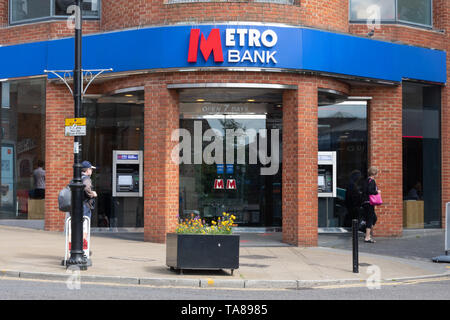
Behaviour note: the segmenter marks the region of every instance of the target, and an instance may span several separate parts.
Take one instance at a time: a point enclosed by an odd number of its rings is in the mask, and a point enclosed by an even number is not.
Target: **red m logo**
[[[215,179],[214,185],[214,189],[224,189],[224,183],[223,179]]]
[[[201,35],[200,46],[200,50],[202,53],[205,61],[207,61],[212,51],[213,53],[215,62],[222,62],[224,61],[222,48],[220,34],[220,30],[216,28],[212,29],[207,40],[202,33]],[[200,29],[191,29],[189,45],[188,62],[197,62],[198,46],[199,39],[200,35]]]
[[[227,180],[227,184],[226,188],[229,189],[236,189],[236,180],[234,179],[229,179]]]

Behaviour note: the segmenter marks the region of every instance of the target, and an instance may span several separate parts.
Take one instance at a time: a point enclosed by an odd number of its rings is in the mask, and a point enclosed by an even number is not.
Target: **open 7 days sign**
[[[268,29],[264,30],[248,28],[228,28],[224,30],[213,28],[207,37],[198,29],[191,29],[189,41],[188,63],[196,63],[198,59],[198,51],[200,51],[206,62],[212,54],[215,63],[224,62],[225,57],[228,63],[273,64],[277,64],[276,51],[274,49],[278,41],[278,35],[274,30]],[[226,57],[224,51],[222,40],[223,35],[225,39]]]

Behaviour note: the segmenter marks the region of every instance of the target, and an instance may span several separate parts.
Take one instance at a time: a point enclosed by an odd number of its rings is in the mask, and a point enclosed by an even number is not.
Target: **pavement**
[[[172,287],[278,288],[299,288],[352,283],[364,284],[378,276],[382,282],[388,282],[422,278],[450,277],[450,263],[435,263],[430,260],[435,256],[444,254],[444,230],[439,229],[431,230],[405,230],[401,238],[376,238],[377,243],[373,244],[364,243],[361,234],[359,244],[359,273],[352,273],[352,240],[350,234],[319,234],[318,247],[294,247],[281,242],[281,233],[240,233],[240,264],[233,274],[228,270],[185,270],[180,274],[169,269],[166,265],[166,244],[144,242],[142,233],[131,232],[123,233],[113,232],[91,234],[92,266],[85,271],[80,271],[81,281],[87,283],[109,283]],[[0,277],[62,281],[66,281],[73,276],[73,272],[60,264],[64,257],[65,243],[65,233],[45,231],[39,228],[4,224],[0,226]]]

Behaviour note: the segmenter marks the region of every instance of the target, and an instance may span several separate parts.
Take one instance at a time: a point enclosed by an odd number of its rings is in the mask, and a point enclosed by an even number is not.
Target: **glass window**
[[[358,192],[362,187],[361,183],[366,175],[367,169],[367,101],[345,101],[341,103],[329,105],[322,105],[321,100],[319,95],[318,122],[318,137],[319,151],[337,151],[337,198],[319,198],[319,227],[323,228],[332,227],[351,227],[352,220],[359,213],[354,210],[355,206],[350,204],[348,200],[352,192]]]
[[[72,12],[68,13],[67,10],[71,5],[74,5],[75,0],[10,0],[10,22],[14,23],[30,21],[34,21],[38,19],[44,20],[45,19],[54,18],[58,16],[67,16],[72,14]],[[87,18],[91,17],[95,18],[99,18],[100,0],[84,0],[82,8],[83,10],[83,16]]]
[[[382,21],[390,20],[395,20],[395,0],[350,0],[350,20],[364,20],[373,19],[378,16]]]
[[[230,89],[201,90],[191,89],[180,93],[180,128],[185,131],[180,137],[180,144],[184,142],[180,155],[184,161],[179,165],[180,175],[180,217],[192,214],[198,215],[208,222],[225,212],[234,214],[237,218],[235,222],[240,226],[259,227],[280,227],[282,220],[281,179],[282,171],[281,167],[282,111],[281,103],[282,99],[281,91]],[[210,154],[214,159],[208,160]]]
[[[398,19],[401,21],[409,22],[417,24],[427,25],[428,26],[432,24],[432,5],[431,0],[398,0]]]
[[[91,161],[97,168],[93,173],[92,179],[94,188],[98,195],[95,208],[92,214],[92,227],[107,228],[119,228],[123,227],[134,228],[144,227],[144,197],[112,197],[113,150],[144,150],[144,91],[129,91],[125,93],[104,96],[92,101],[86,100],[83,104],[83,110],[82,115],[87,118],[87,135],[82,138],[83,158]]]
[[[370,22],[380,18],[380,22],[399,22],[430,26],[432,25],[432,0],[350,0],[350,21]]]
[[[98,16],[99,14],[99,0],[84,0],[82,5],[83,15],[84,17],[89,16]],[[67,11],[70,6],[74,4],[74,0],[54,0],[55,2],[55,15],[58,16],[62,16],[71,15],[72,13],[68,13]]]
[[[404,227],[409,228],[440,227],[441,221],[441,176],[440,119],[441,87],[404,82],[403,87],[403,171]]]
[[[35,19],[39,18],[48,17],[51,15],[51,4],[50,0],[11,0],[10,4],[11,16],[11,22]]]
[[[254,0],[254,2],[260,2],[273,3],[284,4],[288,4],[292,5],[294,4],[294,0]]]
[[[45,80],[24,80],[22,81],[2,82],[1,87],[1,167],[0,218],[13,219],[44,219],[43,202],[32,200],[42,200],[45,196]]]

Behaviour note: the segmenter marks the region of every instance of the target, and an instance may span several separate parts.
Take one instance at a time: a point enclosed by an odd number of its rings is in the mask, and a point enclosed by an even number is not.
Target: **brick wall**
[[[259,3],[251,1],[200,2],[196,3],[170,4],[162,0],[135,0],[127,1],[123,0],[113,1],[104,0],[102,12],[102,30],[112,30],[138,26],[183,23],[194,23],[240,21],[273,22],[297,25],[313,26],[325,29],[347,32],[348,28],[348,0],[325,0],[317,1],[307,0],[295,1],[294,5],[266,3]]]
[[[444,40],[443,43],[446,44],[447,60],[447,85],[442,88],[441,115],[441,142],[442,166],[442,225],[445,226],[445,204],[450,201],[450,153],[447,151],[450,150],[450,90],[449,86],[450,82],[450,7],[450,1],[446,0],[435,0],[435,7],[439,5],[437,13],[435,20],[436,27],[445,30]]]
[[[318,228],[317,168],[318,135],[317,130],[318,123],[317,116],[318,95],[317,90],[317,82],[313,78],[298,83],[298,90],[285,91],[283,97],[283,149],[282,196],[283,242],[301,246],[317,246]]]
[[[46,90],[46,151],[45,162],[46,166],[45,215],[45,230],[50,231],[62,231],[64,227],[64,223],[65,213],[59,211],[57,198],[60,190],[69,183],[73,175],[73,138],[64,136],[65,118],[73,118],[74,106],[73,98],[65,85],[56,85],[51,83],[47,83]]]
[[[324,29],[344,32],[348,32],[348,0],[326,0],[318,1],[306,0],[298,1],[293,5],[266,3],[258,3],[250,1],[205,2],[178,4],[168,4],[163,0],[102,0],[102,15],[100,20],[83,21],[83,33],[85,34],[136,27],[183,23],[196,23],[242,21],[283,23],[316,27]],[[59,20],[31,23],[13,26],[8,26],[8,0],[0,0],[0,45],[12,44],[37,41],[73,36],[73,31],[68,28],[66,20]]]
[[[9,0],[0,0],[0,45],[8,45],[22,43],[41,41],[65,37],[72,37],[75,32],[67,27],[67,20],[58,20],[39,22],[28,23],[14,26],[9,26]],[[83,33],[86,34],[99,32],[100,28],[100,20],[86,20],[83,24]]]
[[[179,127],[178,95],[176,91],[168,91],[164,76],[145,83],[144,137],[144,180],[145,191],[144,204],[144,237],[145,241],[164,243],[167,232],[174,232],[178,221],[177,217],[179,210],[179,172],[178,165],[171,160],[171,151],[178,142],[171,141],[171,132]]]

